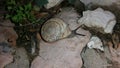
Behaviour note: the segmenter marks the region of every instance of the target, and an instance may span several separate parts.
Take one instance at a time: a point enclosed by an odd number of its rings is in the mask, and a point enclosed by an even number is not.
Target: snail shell
[[[41,36],[45,41],[50,42],[56,41],[60,39],[62,39],[66,37],[71,34],[71,31],[68,27],[66,23],[62,20],[58,18],[53,18],[44,23],[41,29]]]

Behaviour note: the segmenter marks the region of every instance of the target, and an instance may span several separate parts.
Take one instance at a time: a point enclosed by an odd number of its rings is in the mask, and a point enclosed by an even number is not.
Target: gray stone
[[[63,0],[48,0],[48,4],[44,6],[47,8],[48,9],[60,4]]]
[[[7,65],[13,61],[13,57],[10,53],[6,53],[0,52],[0,68],[3,68]]]
[[[92,36],[90,40],[87,45],[89,47],[87,48],[93,49],[91,48],[100,49],[102,51],[104,51],[103,44],[101,40],[99,40],[101,39],[95,36]]]
[[[0,29],[0,42],[3,42],[8,43],[12,46],[16,46],[16,40],[18,37],[18,36],[14,29],[14,25],[13,22],[12,24],[10,20],[3,20],[5,21],[0,21],[0,26],[1,24]],[[7,28],[7,26],[8,26],[8,27]],[[10,27],[9,28],[9,26],[10,26]]]
[[[11,63],[4,68],[29,68],[29,62],[26,52],[27,51],[23,48],[17,48],[14,56],[14,61],[15,62]]]
[[[80,54],[82,50],[86,45],[89,40],[90,36],[90,33],[86,31],[82,30],[79,31],[84,32],[84,34],[88,34],[85,36],[76,36],[72,38],[68,38],[60,40],[57,41],[52,43],[48,43],[43,41],[40,42],[40,48],[39,55],[32,63],[32,64],[31,68],[81,68],[82,64],[82,60],[81,59]]]
[[[82,65],[86,68],[108,68],[108,66],[111,66],[111,56],[108,48],[106,45],[105,50],[104,52],[98,51],[100,50],[88,49],[88,48],[84,51],[81,53],[81,55],[83,59],[84,64]]]
[[[77,21],[81,16],[76,12],[74,8],[70,7],[64,7],[66,8],[62,8],[60,13],[55,16],[56,17],[61,19],[68,25],[71,30],[77,29],[75,28],[79,26],[79,25]]]
[[[90,4],[91,4],[104,5],[105,6],[106,5],[110,5],[114,3],[116,3],[120,0],[79,0],[82,1],[86,6]]]
[[[116,22],[115,15],[109,11],[103,10],[102,8],[98,8],[94,10],[93,11],[89,10],[83,12],[83,17],[81,17],[78,21],[78,23],[82,25],[83,24],[87,26],[87,27],[91,27],[100,28],[102,32],[102,28],[103,30],[103,32],[108,33],[112,33],[113,29],[114,25],[115,27]]]

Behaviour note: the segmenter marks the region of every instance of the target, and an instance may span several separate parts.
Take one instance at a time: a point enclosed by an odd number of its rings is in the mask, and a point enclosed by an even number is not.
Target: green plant
[[[31,23],[36,23],[36,19],[34,15],[34,13],[33,15],[31,11],[33,10],[33,7],[31,3],[34,1],[32,0],[31,2],[31,0],[26,4],[21,4],[21,1],[20,3],[21,0],[8,0],[6,1],[8,13],[6,16],[6,18],[9,18],[10,19],[15,23],[19,25],[22,24],[20,25],[26,24],[22,22],[25,21]],[[48,0],[34,0],[35,4],[40,7],[41,7],[48,3]],[[66,0],[69,2],[67,3],[74,4],[76,0]]]
[[[31,13],[32,9],[32,5],[31,2],[28,3],[24,5],[20,4],[20,2],[18,2],[15,0],[8,0],[7,3],[7,9],[9,13],[6,15],[6,18],[9,18],[14,22],[18,24],[21,24],[21,22],[26,21],[30,22],[31,23],[35,23],[36,19],[34,15]]]

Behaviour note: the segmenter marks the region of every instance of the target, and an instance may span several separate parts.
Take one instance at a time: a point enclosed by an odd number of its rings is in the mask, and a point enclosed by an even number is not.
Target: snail
[[[76,33],[77,29],[81,28],[80,27],[80,26],[74,30],[70,30],[66,23],[61,19],[59,18],[53,18],[44,23],[41,29],[41,36],[43,40],[48,42],[52,42],[65,38],[70,38],[75,36],[76,35],[77,35],[86,36],[81,34]]]

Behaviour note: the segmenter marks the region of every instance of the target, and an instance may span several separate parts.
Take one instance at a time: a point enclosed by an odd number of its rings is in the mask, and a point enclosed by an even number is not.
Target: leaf
[[[18,22],[18,23],[22,21],[24,17],[23,17],[21,13],[18,13],[20,14],[15,15],[12,17],[12,21],[17,22]]]
[[[7,9],[10,10],[13,8],[10,6],[8,6]]]
[[[8,0],[7,3],[9,5],[15,5],[16,4],[15,0]]]
[[[26,4],[28,5],[24,5],[25,11],[29,11],[33,8],[32,7],[31,3]]]
[[[74,5],[74,4],[76,0],[68,0],[68,2],[73,5]]]
[[[22,6],[21,7],[20,5],[19,10],[22,10],[20,11],[24,10]]]
[[[35,0],[35,4],[40,7],[43,6],[48,3],[48,0]]]
[[[28,19],[31,23],[35,22],[36,19],[34,15],[30,14],[29,14],[27,18],[28,18]]]
[[[30,3],[26,5],[27,9],[30,10],[32,9],[32,7],[31,3]]]
[[[11,17],[12,16],[8,14],[4,17],[7,19]]]
[[[17,22],[19,21],[17,20],[19,20],[17,15],[16,15],[12,17],[12,21]]]

